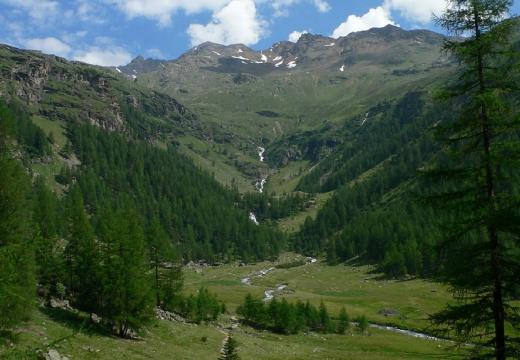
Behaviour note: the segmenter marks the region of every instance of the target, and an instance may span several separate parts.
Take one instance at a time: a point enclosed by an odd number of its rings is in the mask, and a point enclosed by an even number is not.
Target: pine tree
[[[450,285],[460,302],[450,306],[434,317],[435,322],[455,331],[461,342],[474,341],[485,335],[490,327],[494,331],[488,344],[494,348],[494,357],[500,360],[516,355],[513,348],[515,341],[505,334],[506,323],[518,325],[518,309],[514,308],[512,296],[519,282],[520,260],[518,256],[520,225],[518,189],[515,180],[519,167],[520,142],[518,138],[519,121],[516,109],[518,105],[518,53],[510,47],[513,22],[503,20],[512,5],[511,0],[451,0],[447,10],[436,22],[453,34],[466,36],[463,41],[456,40],[446,42],[445,49],[456,57],[461,65],[461,75],[454,85],[441,94],[445,99],[458,102],[461,106],[456,122],[437,126],[438,134],[444,141],[445,149],[434,169],[429,169],[428,174],[439,182],[430,195],[448,216],[444,224],[446,235],[440,245],[443,262],[443,280]]]
[[[36,231],[35,238],[35,258],[38,269],[38,283],[48,290],[52,291],[63,276],[64,265],[62,261],[62,256],[57,252],[58,237],[60,222],[58,218],[59,205],[56,197],[47,187],[43,179],[39,176],[34,185],[34,204],[33,219]]]
[[[28,203],[27,199],[30,183],[22,167],[10,157],[4,145],[4,134],[0,127],[0,270],[0,330],[10,329],[28,316],[34,305],[35,289],[33,247],[31,241],[30,225],[28,221],[32,216],[28,211]]]
[[[122,210],[114,214],[110,210],[106,211],[103,221],[101,236],[103,243],[103,306],[100,314],[112,322],[119,335],[123,337],[128,336],[131,330],[137,330],[145,323],[150,320],[153,314],[153,294],[151,286],[152,281],[147,274],[148,260],[145,253],[143,228],[138,215],[129,201],[123,201]]]
[[[365,315],[361,315],[363,316],[358,317],[357,321],[358,325],[358,328],[361,333],[364,334],[367,332],[369,325],[369,323],[367,318]]]
[[[68,243],[65,250],[67,271],[68,288],[77,306],[82,309],[88,311],[97,311],[100,296],[99,279],[99,263],[98,258],[99,253],[96,242],[94,231],[85,210],[81,190],[78,186],[74,186],[71,190],[68,196],[68,208],[69,220]]]
[[[237,342],[230,336],[228,336],[227,340],[224,346],[223,351],[220,357],[219,356],[219,360],[240,360],[240,358],[237,352]]]
[[[340,311],[338,320],[337,333],[341,334],[345,334],[348,329],[349,329],[350,325],[350,320],[344,306]]]
[[[326,332],[330,331],[331,327],[331,322],[329,314],[327,309],[323,301],[320,302],[319,313],[320,329],[322,332]]]
[[[161,306],[162,302],[161,297],[165,291],[172,292],[173,289],[166,289],[166,285],[173,285],[171,276],[176,273],[173,271],[167,271],[167,275],[170,275],[170,281],[165,281],[164,276],[160,271],[163,263],[170,263],[169,266],[172,267],[173,263],[176,259],[172,241],[168,237],[167,233],[165,232],[158,219],[155,216],[152,220],[147,233],[147,242],[149,253],[150,265],[154,273],[154,287],[156,302],[156,306]]]

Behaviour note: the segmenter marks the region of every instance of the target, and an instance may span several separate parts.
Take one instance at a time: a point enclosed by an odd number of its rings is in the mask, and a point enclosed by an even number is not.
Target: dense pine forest
[[[30,314],[36,292],[45,297],[67,298],[79,309],[101,315],[117,328],[120,336],[127,336],[130,329],[136,329],[153,316],[153,304],[181,313],[197,322],[216,318],[223,306],[203,288],[196,297],[182,298],[182,273],[179,266],[191,260],[212,262],[239,259],[244,261],[259,260],[276,256],[285,246],[285,235],[269,227],[252,223],[239,205],[243,200],[237,192],[222,187],[208,174],[196,168],[192,162],[171,148],[162,150],[143,141],[72,122],[67,134],[69,143],[62,155],[68,158],[77,157],[81,165],[65,166],[56,179],[64,193],[58,195],[49,189],[44,179],[36,173],[29,174],[30,165],[50,155],[53,140],[34,125],[21,106],[0,104],[1,143],[1,191],[3,216],[1,221],[2,273],[2,311],[11,315],[1,321],[8,327]]]
[[[391,276],[416,275],[432,275],[437,267],[433,245],[437,236],[436,225],[438,215],[430,207],[419,204],[416,180],[418,168],[432,159],[440,149],[433,136],[433,125],[449,118],[454,108],[427,105],[430,101],[427,94],[410,93],[394,104],[381,104],[370,111],[371,116],[364,127],[356,131],[354,142],[342,145],[335,155],[327,159],[309,175],[303,178],[299,185],[302,190],[335,191],[334,195],[321,210],[315,220],[308,218],[300,232],[294,236],[293,245],[297,250],[313,255],[326,254],[328,262],[333,264],[357,257],[380,264],[381,270]],[[335,166],[343,163],[342,159],[350,159],[345,165]],[[331,167],[337,168],[329,177]],[[375,167],[371,174],[365,172]],[[363,181],[359,181],[360,176],[364,177]],[[368,140],[368,136],[377,141]]]

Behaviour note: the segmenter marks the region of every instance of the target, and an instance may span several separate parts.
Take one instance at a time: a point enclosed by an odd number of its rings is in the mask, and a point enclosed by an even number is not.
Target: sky
[[[381,27],[391,24],[407,29],[425,28],[439,31],[432,21],[432,14],[440,14],[445,7],[445,0],[0,0],[0,43],[27,49],[38,50],[70,59],[103,66],[125,65],[140,54],[146,58],[175,59],[192,47],[206,41],[227,44],[241,43],[258,50],[268,48],[275,42],[287,40],[295,42],[305,32],[334,37],[345,36],[352,32],[366,30],[373,27]],[[520,0],[515,0],[511,14],[520,14]]]

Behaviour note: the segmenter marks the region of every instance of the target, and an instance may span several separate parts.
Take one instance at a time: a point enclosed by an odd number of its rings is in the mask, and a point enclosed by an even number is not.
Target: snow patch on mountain
[[[232,58],[245,61],[251,61],[251,60],[242,56],[232,56]]]
[[[287,64],[287,68],[292,69],[290,68],[295,68],[297,66],[296,61],[292,61]]]
[[[326,45],[323,46],[327,47],[331,47],[335,46],[335,43],[334,42]]]
[[[345,65],[343,65],[340,67],[340,71],[343,72],[345,71]]]

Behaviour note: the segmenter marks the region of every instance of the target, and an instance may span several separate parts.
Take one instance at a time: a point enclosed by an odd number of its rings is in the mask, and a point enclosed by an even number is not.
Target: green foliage
[[[292,194],[281,197],[275,197],[267,195],[264,193],[247,193],[243,195],[242,200],[241,207],[248,211],[252,211],[260,222],[268,220],[277,220],[288,217],[297,213],[305,210],[311,197],[305,194]]]
[[[450,106],[434,107],[428,105],[426,94],[410,93],[394,104],[383,104],[370,110],[368,119],[362,128],[347,129],[354,140],[341,146],[337,152],[321,162],[300,184],[301,189],[322,191],[336,189],[334,194],[318,213],[316,219],[307,218],[299,233],[292,238],[292,244],[295,250],[314,256],[325,254],[328,263],[332,265],[359,256],[364,260],[381,264],[380,269],[392,277],[399,277],[405,274],[430,276],[435,272],[436,262],[431,250],[437,234],[436,226],[439,215],[427,206],[418,206],[410,195],[410,190],[416,191],[415,179],[417,168],[429,161],[439,148],[426,129],[437,122],[444,121],[450,114]],[[328,184],[326,188],[315,187],[321,184]]]
[[[14,103],[8,105],[0,98],[0,120],[12,137],[21,145],[28,155],[38,157],[42,157],[50,154],[51,149],[49,140],[42,130],[33,124],[28,114],[25,112],[20,104]]]
[[[5,144],[4,132],[0,132],[0,265],[0,330],[8,330],[15,326],[22,320],[28,317],[34,305],[35,289],[33,245],[31,241],[30,222],[30,214],[28,210],[28,204],[29,180],[21,166],[11,158]]]
[[[359,316],[361,317],[356,318],[356,321],[358,326],[358,330],[363,334],[365,334],[367,331],[369,327],[369,325],[367,317],[365,315]]]
[[[179,244],[177,252],[184,260],[201,259],[212,262],[219,258],[229,260],[238,257],[246,261],[251,260],[263,259],[277,255],[285,246],[284,235],[266,225],[255,226],[248,218],[248,213],[235,207],[235,203],[239,201],[239,195],[220,186],[212,177],[196,168],[191,162],[171,148],[165,151],[140,141],[130,141],[119,135],[106,133],[93,127],[73,127],[69,134],[76,152],[83,164],[83,170],[78,174],[79,184],[85,197],[85,202],[92,210],[95,216],[105,200],[119,208],[118,200],[123,193],[129,199],[148,225],[154,217],[165,233],[172,234],[170,240]]]
[[[101,295],[101,288],[99,285],[101,277],[99,265],[100,262],[98,245],[96,242],[94,230],[88,218],[83,202],[83,198],[81,190],[78,186],[74,186],[67,197],[68,231],[67,238],[68,242],[64,252],[67,271],[67,287],[77,306],[88,311],[93,311],[97,310]]]
[[[240,360],[240,358],[237,352],[237,348],[238,344],[236,340],[230,336],[228,336],[227,340],[224,346],[222,354],[219,358],[221,360]]]
[[[254,327],[262,329],[269,329],[272,331],[283,334],[296,334],[302,331],[315,331],[325,333],[331,333],[342,327],[348,328],[348,324],[342,324],[342,321],[348,323],[348,315],[344,314],[340,314],[338,324],[334,324],[329,315],[328,310],[322,301],[319,308],[317,308],[308,302],[304,303],[300,301],[294,303],[290,303],[284,298],[280,301],[275,298],[267,304],[260,299],[255,298],[249,293],[245,298],[243,303],[238,307],[237,312],[243,319],[244,322]]]
[[[349,330],[350,326],[350,319],[346,311],[345,307],[342,307],[339,314],[338,319],[337,327],[336,328],[336,332],[339,334],[344,334]]]
[[[154,301],[150,278],[147,274],[148,262],[146,255],[143,228],[138,214],[129,203],[120,210],[114,211],[108,209],[103,219],[101,235],[103,246],[101,253],[103,264],[102,268],[103,284],[103,300],[101,304],[101,315],[109,320],[117,329],[120,336],[128,336],[130,329],[137,329],[152,318]]]
[[[225,307],[223,303],[219,301],[216,295],[211,293],[205,288],[203,287],[199,289],[196,295],[191,295],[182,299],[177,306],[171,309],[178,312],[191,321],[198,324],[205,322],[215,321],[218,319],[219,315],[225,312]]]
[[[460,76],[441,92],[441,100],[458,101],[460,106],[455,120],[437,127],[437,135],[445,147],[434,163],[426,169],[427,181],[435,186],[425,189],[425,195],[446,214],[443,223],[443,234],[439,246],[442,256],[442,280],[451,286],[458,301],[434,316],[435,323],[456,335],[462,343],[485,340],[488,349],[493,348],[494,352],[482,355],[499,359],[519,356],[517,333],[506,334],[506,328],[520,326],[518,318],[519,310],[515,302],[515,292],[519,285],[518,273],[520,268],[520,228],[520,201],[518,185],[520,164],[519,151],[518,83],[519,53],[512,45],[513,22],[503,20],[503,15],[509,12],[513,1],[458,0],[450,2],[450,7],[438,20],[439,24],[454,35],[465,34],[465,41],[448,41],[444,48],[460,61]]]

